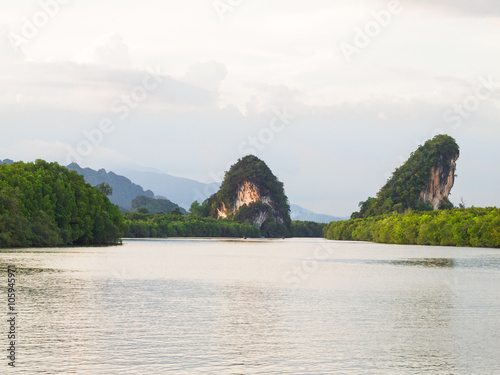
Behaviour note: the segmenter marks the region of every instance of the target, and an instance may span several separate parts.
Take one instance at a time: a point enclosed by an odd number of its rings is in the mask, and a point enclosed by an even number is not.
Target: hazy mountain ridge
[[[145,189],[150,189],[158,196],[162,196],[188,210],[194,201],[202,202],[216,192],[221,184],[215,183],[208,184],[186,178],[173,176],[165,173],[161,173],[145,171],[140,171],[122,168],[117,168],[116,171],[126,176],[136,183],[140,185]]]
[[[173,211],[177,209],[181,214],[187,214],[187,211],[183,208],[167,199],[159,198],[152,198],[144,196],[137,196],[131,203],[130,208],[131,212],[137,212],[140,207],[146,209],[149,214],[158,214],[165,213]]]
[[[154,193],[149,190],[145,191],[142,187],[134,183],[126,177],[117,174],[111,171],[109,172],[103,169],[97,171],[90,168],[81,168],[77,163],[72,163],[66,167],[75,171],[84,177],[85,181],[93,186],[96,186],[101,183],[107,183],[113,188],[113,194],[109,198],[112,203],[128,210],[130,208],[132,200],[138,196],[145,196],[150,198],[154,198]]]
[[[316,213],[312,211],[306,209],[298,205],[292,204],[290,206],[291,211],[290,214],[292,220],[303,221],[310,221],[320,223],[329,223],[333,221],[339,221],[349,219],[346,217],[336,217],[331,215],[321,214]]]

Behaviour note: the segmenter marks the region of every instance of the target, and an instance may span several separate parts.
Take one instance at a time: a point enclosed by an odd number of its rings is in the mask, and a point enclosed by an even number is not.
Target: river
[[[0,252],[1,294],[0,310],[4,315],[0,346],[8,353],[7,266],[16,266],[15,308],[16,318],[15,368],[9,368],[7,355],[0,356],[0,373],[39,374],[414,374],[500,374],[500,251],[493,249],[404,246],[308,239],[266,240],[167,239],[163,240],[125,240],[123,246],[96,248],[32,249],[4,250]]]

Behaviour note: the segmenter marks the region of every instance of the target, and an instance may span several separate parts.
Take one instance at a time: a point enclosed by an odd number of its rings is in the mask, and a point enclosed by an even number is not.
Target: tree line
[[[188,214],[183,214],[178,210],[162,214],[150,214],[145,210],[140,210],[140,212],[125,214],[125,222],[126,226],[125,237],[134,238],[198,237],[212,237],[257,238],[264,237],[268,238],[285,237],[322,237],[323,230],[326,225],[312,222],[302,222],[296,221],[292,222],[290,227],[283,233],[283,226],[277,223],[271,222],[265,223],[261,229],[247,223],[241,223],[236,221],[206,217],[201,216],[194,213]]]
[[[423,245],[446,246],[483,247],[500,247],[500,209],[496,208],[473,208],[429,211],[419,212],[409,210],[405,213],[395,213],[331,223],[323,230],[325,238],[333,240],[345,240],[368,241],[381,243]]]

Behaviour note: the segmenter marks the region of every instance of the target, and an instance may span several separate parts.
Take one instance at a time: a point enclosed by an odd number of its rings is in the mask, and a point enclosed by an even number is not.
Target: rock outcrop
[[[289,204],[284,192],[283,184],[274,176],[266,164],[255,156],[251,155],[239,160],[227,173],[219,191],[209,199],[210,211],[210,217],[232,219],[236,221],[251,223],[260,229],[264,224],[272,222],[286,226],[290,224]]]
[[[458,158],[458,154],[450,160],[445,160],[441,159],[438,165],[431,168],[431,175],[427,187],[420,193],[420,199],[424,202],[430,202],[434,210],[438,210],[443,202],[447,201],[454,184],[455,178],[456,162]]]
[[[455,181],[456,162],[459,156],[459,148],[454,139],[446,135],[438,135],[421,146],[412,154],[405,164],[395,170],[391,178],[379,192],[375,198],[369,198],[365,201],[360,203],[360,212],[353,213],[352,218],[360,218],[396,212],[402,213],[408,210],[430,210],[454,208],[448,198]]]
[[[221,207],[217,209],[217,218],[226,218],[231,215],[234,215],[241,207],[245,206],[249,206],[253,203],[260,202],[268,206],[273,209],[272,200],[269,196],[262,196],[257,186],[253,182],[247,181],[243,181],[238,187],[236,193],[236,199],[234,203],[234,207],[229,211],[224,202],[222,202]],[[263,224],[258,225],[258,222],[262,221],[262,214],[261,217],[256,219],[255,225],[259,227]],[[277,220],[283,222],[283,221],[284,220]]]

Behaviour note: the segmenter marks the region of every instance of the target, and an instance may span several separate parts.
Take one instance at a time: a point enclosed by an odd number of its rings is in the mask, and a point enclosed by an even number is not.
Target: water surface
[[[500,251],[491,249],[445,248],[328,241],[317,239],[262,240],[127,240],[121,248],[19,249],[0,252],[0,270],[7,285],[7,264],[17,265],[18,339],[16,369],[8,368],[6,358],[0,361],[0,373],[41,374],[438,374],[499,374]],[[6,318],[6,284],[1,293]],[[0,342],[7,349],[7,340],[5,336]],[[4,332],[9,328],[4,318]]]

